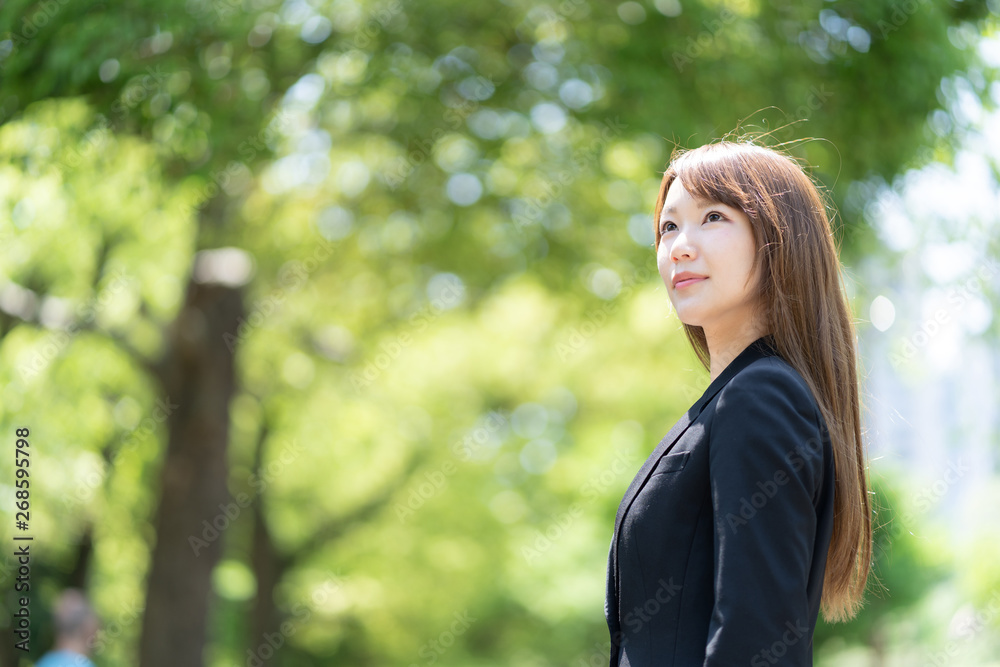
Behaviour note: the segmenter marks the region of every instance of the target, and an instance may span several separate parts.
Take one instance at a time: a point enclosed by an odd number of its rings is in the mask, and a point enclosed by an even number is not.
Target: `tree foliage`
[[[969,65],[974,55],[956,34],[981,31],[986,2],[897,1],[529,3],[177,0],[88,3],[10,1],[0,7],[0,363],[3,432],[27,424],[35,435],[39,601],[49,601],[61,585],[86,585],[106,623],[97,664],[136,663],[154,549],[164,530],[156,518],[170,473],[168,444],[198,412],[200,384],[170,396],[162,377],[177,367],[177,341],[197,341],[201,325],[189,307],[192,286],[227,285],[241,302],[222,339],[233,357],[234,394],[224,415],[226,466],[215,472],[231,497],[209,514],[187,513],[194,559],[201,541],[221,549],[204,601],[208,615],[207,664],[562,664],[604,656],[603,576],[614,513],[622,492],[649,449],[708,383],[671,316],[652,254],[651,214],[661,174],[674,146],[695,146],[734,130],[762,133],[810,165],[838,208],[845,261],[876,250],[849,195],[851,184],[875,174],[887,178],[948,145],[926,129],[942,78]],[[11,606],[10,567],[3,572],[3,602]]]

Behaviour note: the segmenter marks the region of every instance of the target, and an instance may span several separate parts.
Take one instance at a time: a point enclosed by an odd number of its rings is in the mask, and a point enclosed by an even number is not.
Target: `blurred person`
[[[85,595],[80,590],[71,588],[63,591],[55,602],[52,615],[55,633],[55,641],[53,649],[44,655],[35,667],[95,667],[89,657],[99,626],[98,619]]]
[[[871,565],[872,533],[865,447],[861,436],[856,333],[839,274],[841,268],[823,197],[797,162],[783,152],[746,140],[724,140],[691,150],[675,149],[662,180],[653,220],[657,264],[671,303],[701,364],[710,371],[710,385],[660,442],[628,487],[617,512],[608,560],[605,614],[611,636],[611,667],[812,666],[812,639],[820,607],[827,621],[849,621],[860,608]],[[672,393],[666,376],[663,393]]]

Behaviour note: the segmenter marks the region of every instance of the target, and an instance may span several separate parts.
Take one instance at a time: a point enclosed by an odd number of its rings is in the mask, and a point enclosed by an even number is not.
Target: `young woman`
[[[841,287],[838,257],[824,203],[815,185],[794,160],[773,149],[747,142],[723,141],[688,151],[676,151],[662,180],[654,220],[658,268],[690,344],[710,375],[710,386],[656,447],[628,488],[618,510],[609,556],[605,612],[611,632],[611,667],[812,666],[812,635],[821,606],[828,622],[853,618],[861,604],[871,562],[872,534],[865,450],[861,434],[855,334],[850,310]]]

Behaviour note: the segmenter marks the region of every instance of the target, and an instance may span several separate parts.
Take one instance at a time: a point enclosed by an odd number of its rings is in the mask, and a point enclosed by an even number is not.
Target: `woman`
[[[864,443],[861,437],[855,336],[851,314],[840,284],[838,258],[824,204],[815,186],[794,160],[775,150],[748,142],[723,141],[688,151],[676,151],[662,181],[653,219],[658,268],[691,346],[710,373],[710,386],[658,445],[631,483],[618,510],[609,557],[605,612],[611,634],[611,666],[650,667],[812,665],[812,636],[820,607],[829,622],[851,619],[859,609],[870,568],[872,535]]]

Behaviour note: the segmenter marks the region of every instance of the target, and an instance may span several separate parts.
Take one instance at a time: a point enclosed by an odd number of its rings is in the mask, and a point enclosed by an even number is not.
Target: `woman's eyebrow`
[[[711,206],[724,205],[720,202],[717,202],[713,200],[704,198],[696,198],[695,202],[698,208],[706,208]],[[668,214],[676,213],[677,209],[674,205],[669,207],[665,208],[661,214],[661,223],[663,220],[663,215]]]

